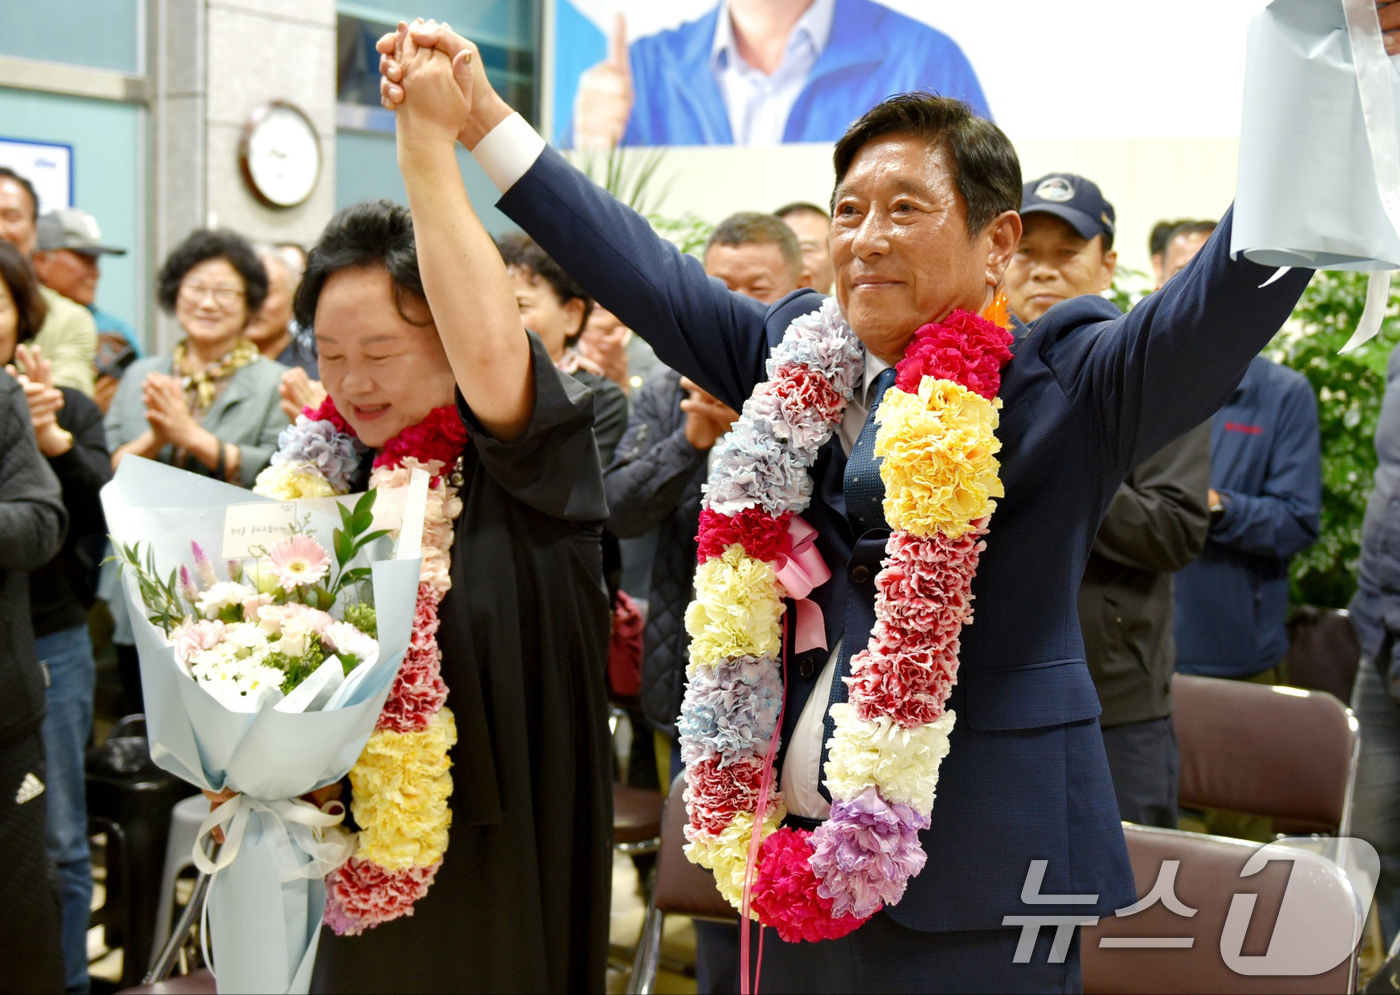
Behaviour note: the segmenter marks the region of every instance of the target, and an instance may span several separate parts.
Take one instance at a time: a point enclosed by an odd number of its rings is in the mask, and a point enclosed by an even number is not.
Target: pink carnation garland
[[[450,555],[454,527],[450,518],[438,522],[457,490],[446,478],[459,459],[467,443],[467,432],[454,406],[436,408],[422,421],[389,440],[374,459],[371,486],[407,464],[434,467],[430,487],[444,491],[444,501],[430,501],[424,531],[425,574],[431,556],[445,563]],[[349,862],[326,876],[327,904],[324,920],[338,935],[357,935],[386,921],[412,914],[414,904],[425,895],[441,865],[440,859],[425,867],[391,870],[353,856]],[[419,586],[410,644],[375,728],[407,734],[424,730],[446,703],[448,689],[440,674],[441,653],[437,640],[440,593],[434,585],[423,581]],[[311,422],[327,422],[340,434],[354,440],[353,432],[329,396],[319,406],[303,411]]]
[[[814,832],[783,827],[762,840],[746,896],[750,912],[787,942],[838,938],[859,927],[885,903],[899,901],[907,882],[925,863],[917,832],[929,826],[928,817],[901,803],[889,804],[871,786],[858,798],[833,803],[831,818]],[[868,646],[853,657],[848,685],[856,715],[867,722],[887,717],[905,728],[923,727],[939,719],[956,679],[960,629],[971,620],[971,586],[987,530],[985,518],[958,539],[893,532],[877,579],[876,624]],[[812,325],[796,322],[770,362],[771,379],[756,388],[744,415],[769,419],[771,435],[808,445],[799,462],[811,461],[814,420],[824,422],[828,436],[842,416],[846,398],[835,385],[856,379],[833,359],[842,350],[825,307],[820,318],[831,337],[813,342]],[[897,369],[896,389],[915,394],[924,376],[952,381],[991,401],[999,393],[1001,367],[1010,359],[1010,333],[989,319],[960,311],[917,331]],[[756,823],[774,800],[756,798],[763,771],[755,756],[728,756],[718,743],[701,743],[688,752],[708,758],[687,768],[688,838],[716,840],[739,813],[754,815]],[[702,511],[697,545],[702,564],[738,543],[749,557],[772,564],[789,549],[783,545],[791,515],[805,507],[805,496],[775,515],[783,500],[757,493],[751,506],[730,517],[707,507]],[[698,704],[688,691],[681,722]],[[723,778],[718,773],[730,764],[738,767]]]

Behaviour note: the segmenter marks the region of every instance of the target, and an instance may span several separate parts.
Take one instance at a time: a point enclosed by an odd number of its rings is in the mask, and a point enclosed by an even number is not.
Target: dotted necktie
[[[879,473],[879,460],[873,455],[877,429],[875,414],[886,392],[896,381],[895,368],[886,368],[880,372],[874,382],[867,419],[846,463],[843,486],[848,518],[857,536],[870,529],[886,527],[883,511],[884,486]]]

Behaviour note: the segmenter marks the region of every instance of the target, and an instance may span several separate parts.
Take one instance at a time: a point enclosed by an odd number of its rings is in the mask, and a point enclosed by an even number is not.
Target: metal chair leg
[[[665,915],[657,910],[653,899],[649,904],[638,943],[631,977],[628,988],[629,995],[649,995],[653,992],[661,958],[661,950]]]
[[[211,880],[209,875],[200,872],[189,901],[174,925],[164,947],[153,955],[150,968],[143,979],[143,986],[166,980],[170,976],[180,952],[198,921],[204,905]],[[211,859],[217,856],[219,845],[214,843]]]

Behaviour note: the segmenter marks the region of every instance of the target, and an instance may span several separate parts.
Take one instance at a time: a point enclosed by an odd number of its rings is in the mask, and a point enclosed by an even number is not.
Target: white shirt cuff
[[[546,142],[519,113],[512,113],[483,137],[472,152],[474,158],[500,193],[504,194],[529,170],[545,148]]]

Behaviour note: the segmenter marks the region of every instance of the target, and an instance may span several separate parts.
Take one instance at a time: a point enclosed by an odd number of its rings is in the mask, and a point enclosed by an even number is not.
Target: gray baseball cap
[[[64,249],[89,255],[105,254],[126,255],[126,249],[103,245],[101,232],[96,220],[92,215],[77,209],[65,208],[47,212],[37,220],[37,249],[45,251]]]

